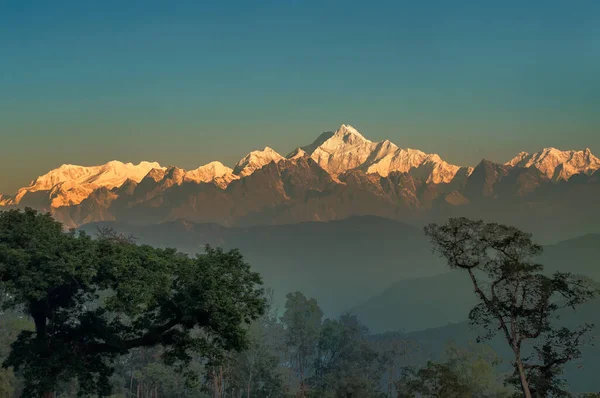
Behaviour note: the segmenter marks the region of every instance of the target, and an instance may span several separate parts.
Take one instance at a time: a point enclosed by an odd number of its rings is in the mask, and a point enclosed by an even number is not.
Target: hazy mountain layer
[[[458,270],[431,277],[402,280],[398,281],[382,292],[351,310],[373,331],[382,332],[403,330],[408,331],[435,327],[466,320],[470,309],[477,303],[468,275]],[[591,234],[552,245],[546,246],[537,261],[543,265],[546,272],[570,272],[587,276],[600,282],[600,234]]]
[[[217,224],[197,224],[182,220],[155,225],[131,225],[113,222],[101,224],[111,226],[117,230],[137,237],[140,242],[162,247],[174,247],[189,253],[201,252],[206,244],[240,249],[254,268],[261,273],[267,286],[275,289],[277,301],[280,305],[286,293],[297,290],[316,298],[330,316],[351,309],[375,332],[398,330],[408,331],[434,327],[465,320],[475,300],[469,282],[463,273],[450,272],[443,260],[432,254],[430,243],[421,230],[395,221],[374,217],[354,217],[332,222],[312,222],[279,226],[223,227]],[[588,235],[546,247],[539,260],[549,272],[560,270],[583,274],[600,281],[600,235]],[[98,223],[82,226],[86,230],[95,234]]]
[[[180,221],[148,226],[133,226],[120,223],[102,223],[111,226],[118,231],[136,236],[140,242],[162,247],[174,247],[189,253],[201,252],[206,244],[240,249],[256,271],[260,272],[267,286],[274,289],[278,304],[283,305],[285,293],[299,290],[308,296],[315,297],[328,315],[336,315],[363,302],[387,288],[392,283],[400,279],[430,276],[446,271],[443,262],[432,254],[428,239],[417,229],[401,223],[376,217],[354,217],[343,220],[325,223],[317,222],[290,225],[225,228],[215,224],[196,224],[184,221]],[[85,230],[96,233],[97,224],[84,225]]]

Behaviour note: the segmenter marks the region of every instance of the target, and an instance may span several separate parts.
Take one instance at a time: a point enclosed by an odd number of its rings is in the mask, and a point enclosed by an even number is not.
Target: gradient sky
[[[114,159],[126,161],[154,160],[190,169],[217,158],[230,166],[251,150],[269,145],[283,154],[314,140],[322,131],[335,129],[342,123],[351,124],[372,140],[389,139],[398,145],[439,153],[445,160],[458,164],[475,164],[482,158],[503,162],[521,150],[534,151],[550,146],[566,149],[590,148],[600,155],[600,0],[492,1],[396,1],[258,0],[236,1],[46,1],[6,0],[0,4],[0,192],[12,193],[38,175],[63,163],[94,165]]]

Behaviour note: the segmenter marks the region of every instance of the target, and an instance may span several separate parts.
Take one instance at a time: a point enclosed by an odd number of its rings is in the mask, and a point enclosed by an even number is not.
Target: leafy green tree
[[[306,379],[311,366],[314,362],[317,351],[317,346],[319,339],[323,314],[315,299],[308,299],[301,292],[288,293],[286,297],[285,311],[281,319],[285,329],[285,343],[290,355],[290,365],[295,368],[300,381],[300,387],[299,396],[306,396],[307,392],[307,388]]]
[[[470,387],[465,381],[461,380],[453,370],[451,365],[443,363],[436,363],[432,361],[428,361],[426,366],[420,369],[415,373],[407,377],[408,380],[402,380],[397,387],[398,391],[398,397],[406,398],[419,397],[474,398]]]
[[[499,362],[495,353],[485,346],[474,347],[475,349],[469,350],[463,349],[453,344],[446,346],[445,358],[443,362],[439,363],[428,361],[425,367],[415,370],[408,368],[403,378],[397,383],[398,397],[408,398],[413,397],[475,398],[501,398],[510,396],[510,390],[503,387],[499,376],[495,369]]]
[[[161,361],[162,347],[158,347],[139,348],[131,350],[129,354],[119,357],[115,364],[115,371],[111,379],[113,397],[119,396],[124,397],[155,398],[156,396],[164,398],[195,398],[203,396],[200,380],[191,380],[171,366],[167,366]],[[186,367],[199,375],[203,374],[205,369],[200,362],[194,359]]]
[[[391,397],[396,395],[396,382],[404,373],[407,366],[412,363],[417,361],[420,353],[420,348],[417,342],[409,338],[401,332],[387,332],[382,334],[372,335],[368,337],[370,345],[379,356],[379,362],[383,365],[382,376],[382,384],[384,387],[386,397]]]
[[[169,365],[186,365],[196,354],[218,362],[224,351],[244,349],[247,345],[246,325],[262,314],[265,307],[260,276],[253,272],[237,250],[226,252],[208,247],[205,253],[191,258],[172,249],[160,249],[138,245],[112,234],[95,240],[78,231],[64,232],[61,224],[53,220],[49,214],[40,214],[30,209],[0,212],[0,286],[9,298],[4,304],[5,309],[22,308],[33,319],[35,330],[20,333],[3,365],[22,372],[26,382],[22,395],[52,397],[59,382],[77,378],[80,394],[108,395],[115,359],[135,348],[161,345],[164,349],[162,357]]]
[[[384,368],[383,362],[368,340],[368,329],[358,321],[354,315],[344,314],[337,320],[328,319],[324,321],[321,329],[315,366],[315,374],[311,380],[315,386],[316,396],[323,397],[333,396],[338,397],[359,397],[364,398],[381,396],[380,383]]]
[[[268,292],[268,310],[249,326],[249,345],[245,351],[231,353],[228,360],[225,364],[224,376],[227,378],[225,392],[227,396],[262,397],[282,397],[284,385],[281,362],[283,358],[281,354],[284,348],[284,333],[282,325],[277,321],[277,313],[272,304],[272,292]],[[220,372],[212,372],[218,375]]]
[[[34,325],[23,315],[17,312],[11,311],[4,311],[0,313],[0,362],[4,361],[10,352],[10,346],[16,339],[19,333],[25,330],[32,330]],[[0,369],[0,398],[6,398],[21,395],[22,381],[14,373],[12,368]]]
[[[430,237],[435,250],[447,259],[450,268],[465,270],[481,303],[471,310],[469,317],[472,324],[482,326],[486,332],[479,338],[484,339],[490,338],[500,332],[508,344],[514,356],[514,366],[523,395],[527,398],[534,396],[545,397],[559,385],[555,380],[565,363],[580,356],[579,346],[585,342],[584,336],[593,326],[587,324],[575,330],[555,327],[552,321],[556,319],[561,308],[569,307],[574,308],[596,296],[598,291],[584,278],[567,273],[558,272],[551,276],[543,275],[543,266],[531,260],[542,251],[541,246],[534,244],[530,235],[513,227],[456,217],[444,225],[431,224],[425,228],[425,233]],[[538,342],[534,347],[537,356],[526,355],[523,343],[528,341]]]
[[[0,398],[11,398],[15,390],[16,378],[12,370],[8,369],[0,369]]]

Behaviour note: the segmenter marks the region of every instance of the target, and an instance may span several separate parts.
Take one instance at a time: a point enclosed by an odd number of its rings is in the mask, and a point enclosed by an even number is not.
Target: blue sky
[[[8,1],[0,2],[0,188],[0,192],[10,193],[36,176],[63,163],[98,164],[114,159],[137,162],[144,159],[191,168],[217,159],[231,165],[249,151],[269,145],[284,154],[345,122],[353,125],[371,140],[389,139],[398,145],[439,153],[444,159],[457,164],[476,164],[482,157],[503,162],[520,150],[535,151],[548,146],[570,149],[590,148],[600,154],[600,1],[559,1],[337,1],[269,0],[239,1]]]

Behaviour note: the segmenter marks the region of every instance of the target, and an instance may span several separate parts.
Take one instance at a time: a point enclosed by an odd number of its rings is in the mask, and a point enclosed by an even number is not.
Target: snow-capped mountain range
[[[444,184],[452,182],[458,174],[468,177],[474,168],[449,164],[436,154],[428,154],[415,149],[400,148],[390,141],[373,142],[367,139],[352,126],[344,124],[334,132],[325,132],[311,144],[297,149],[285,157],[268,147],[250,152],[231,169],[216,160],[193,170],[177,169],[175,180],[178,185],[183,182],[196,183],[212,183],[224,190],[231,182],[249,176],[271,162],[277,163],[283,160],[295,160],[308,157],[340,183],[338,176],[353,170],[361,170],[367,174],[385,177],[394,172],[405,173],[431,184]],[[84,166],[65,164],[37,178],[27,186],[19,189],[14,197],[0,195],[0,206],[18,205],[26,195],[37,193],[46,194],[51,208],[78,205],[98,188],[114,189],[128,182],[140,183],[145,177],[158,181],[164,178],[167,168],[155,162],[142,162],[136,165],[115,160],[99,166]],[[533,168],[537,169],[554,182],[564,181],[577,174],[591,174],[600,168],[600,159],[594,156],[589,149],[563,151],[553,148],[547,148],[532,154],[522,152],[506,163],[506,167]]]
[[[334,175],[338,175],[353,169],[360,169],[369,174],[377,174],[385,177],[392,172],[415,172],[425,178],[427,182],[440,183],[449,183],[461,168],[443,161],[437,154],[427,154],[418,150],[400,148],[388,140],[373,142],[363,137],[356,129],[348,125],[342,125],[335,133],[323,133],[313,144],[300,149],[306,153],[325,170]],[[465,168],[465,173],[469,174],[472,168]]]
[[[84,166],[65,164],[35,179],[29,186],[19,189],[13,201],[17,205],[25,195],[37,192],[48,192],[50,203],[53,208],[78,204],[97,188],[104,187],[110,189],[122,186],[128,179],[139,183],[152,169],[163,169],[157,162],[142,162],[137,165],[115,161],[111,161],[103,165],[88,167]]]
[[[560,230],[564,237],[571,229],[579,234],[585,229],[595,233],[600,222],[600,212],[597,201],[600,196],[600,162],[589,149],[562,151],[551,147],[532,154],[522,152],[504,164],[483,160],[474,167],[449,164],[438,155],[397,146],[389,141],[374,142],[367,139],[351,126],[342,125],[338,130],[321,134],[312,144],[297,148],[285,157],[268,147],[248,153],[232,169],[215,160],[190,171],[149,161],[135,164],[112,161],[100,166],[64,165],[37,178],[13,196],[0,196],[0,204],[3,208],[30,207],[50,212],[68,228],[98,221],[115,221],[142,224],[180,220],[215,223],[227,226],[238,225],[286,224],[308,221],[328,221],[359,215],[371,215],[414,223],[428,222],[458,215],[491,219],[547,234]]]

